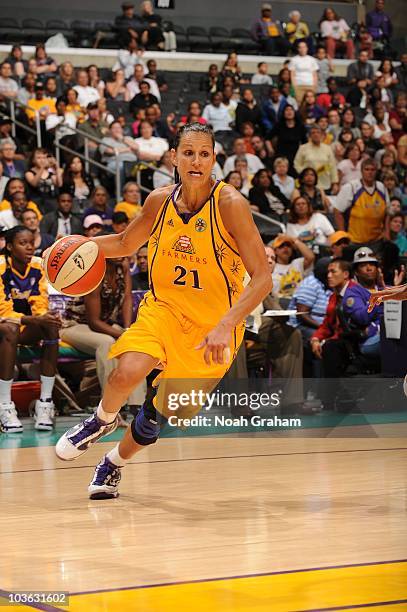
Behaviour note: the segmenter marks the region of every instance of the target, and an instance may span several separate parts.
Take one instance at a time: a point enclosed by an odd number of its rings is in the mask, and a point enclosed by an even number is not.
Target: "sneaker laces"
[[[95,476],[92,483],[99,484],[105,484],[111,486],[117,486],[121,479],[121,472],[119,467],[114,465],[105,458],[104,461],[97,466]]]
[[[35,413],[37,418],[42,418],[47,417],[51,419],[54,417],[54,407],[53,403],[47,403],[39,402],[36,407]]]
[[[12,403],[10,404],[1,406],[1,411],[5,417],[4,421],[6,421],[8,425],[21,425],[20,421],[18,418],[17,412],[15,407]]]

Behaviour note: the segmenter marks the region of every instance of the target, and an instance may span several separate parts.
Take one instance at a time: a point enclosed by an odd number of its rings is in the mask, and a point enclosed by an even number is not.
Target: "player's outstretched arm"
[[[238,300],[197,348],[205,348],[204,360],[210,365],[210,356],[214,363],[223,363],[224,349],[229,346],[231,334],[234,327],[241,323],[266,296],[272,291],[272,279],[263,244],[259,233],[254,221],[247,201],[232,186],[225,186],[221,191],[219,207],[223,223],[236,242],[244,265],[251,278]]]
[[[369,301],[368,308],[368,312],[371,312],[376,306],[385,301],[393,300],[402,301],[407,299],[407,284],[404,285],[386,288],[383,290],[372,292]]]
[[[144,244],[148,241],[157,215],[167,196],[171,193],[174,186],[170,185],[155,190],[149,194],[145,202],[139,215],[134,219],[130,223],[124,232],[114,235],[109,235],[92,238],[98,245],[106,258],[117,258],[129,256],[133,254]]]

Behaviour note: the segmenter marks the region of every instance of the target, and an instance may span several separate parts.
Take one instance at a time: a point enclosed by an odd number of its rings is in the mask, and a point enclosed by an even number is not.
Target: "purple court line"
[[[369,603],[365,604],[358,604],[342,606],[325,608],[311,609],[296,611],[294,612],[330,612],[344,610],[354,609],[371,608],[381,606],[396,605],[404,603],[407,603],[407,599],[403,599],[401,600],[385,601]]]
[[[20,604],[25,606],[44,611],[45,612],[68,612],[69,608],[65,607],[66,608],[58,608],[45,603],[33,602],[27,603],[29,602],[25,602]],[[7,591],[0,588],[0,598],[8,600],[8,596],[14,592],[12,591]]]
[[[407,447],[396,447],[392,448],[359,449],[324,451],[314,451],[287,453],[272,453],[228,456],[206,457],[179,459],[158,460],[130,462],[125,465],[138,465],[183,462],[201,461],[227,459],[247,458],[266,457],[309,455],[332,454],[344,453],[385,452],[404,450],[407,450]],[[3,474],[11,474],[36,472],[66,470],[74,469],[95,468],[94,464],[90,465],[58,467],[38,469],[0,471],[0,476]],[[8,450],[6,449],[0,449],[1,450]]]
[[[102,589],[90,591],[77,592],[69,593],[70,596],[93,594],[101,593],[143,589],[194,584],[232,580],[238,579],[281,575],[302,573],[316,571],[322,571],[334,569],[343,569],[357,567],[362,567],[400,563],[407,563],[407,559],[399,559],[397,560],[392,560],[372,562],[363,563],[345,564],[322,567],[304,568],[306,569],[287,570],[241,575],[210,578],[205,578],[192,580],[178,581],[145,585],[136,585],[111,589]],[[316,612],[320,612],[318,609]]]

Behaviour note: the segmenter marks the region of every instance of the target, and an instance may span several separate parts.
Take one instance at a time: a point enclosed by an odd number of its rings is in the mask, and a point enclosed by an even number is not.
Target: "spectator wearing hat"
[[[40,120],[44,125],[45,129],[45,120],[50,113],[56,113],[55,101],[50,98],[45,97],[44,85],[41,81],[37,81],[34,88],[35,96],[28,101],[28,108],[25,110],[30,123],[33,124],[35,121],[36,113],[39,113]]]
[[[343,185],[335,201],[334,206],[335,223],[339,230],[345,230],[349,232],[352,243],[357,244],[376,243],[388,235],[387,220],[387,208],[389,204],[389,197],[386,189],[382,183],[376,180],[377,166],[374,160],[368,158],[363,161],[361,165],[362,178]]]
[[[103,233],[104,229],[104,225],[103,220],[99,215],[94,214],[90,214],[85,217],[83,221],[83,234],[87,237],[92,238]]]
[[[380,354],[380,321],[383,314],[383,304],[369,313],[368,307],[371,291],[378,291],[384,288],[379,266],[379,262],[370,248],[366,247],[361,247],[354,252],[353,267],[357,282],[346,288],[343,300],[343,311],[351,330],[355,330],[360,352],[364,355],[378,358]]]
[[[280,23],[280,22],[272,19],[272,6],[268,3],[263,3],[261,9],[261,16],[253,23],[251,31],[253,39],[259,43],[263,52],[268,55],[287,55],[289,47],[289,42],[285,39],[284,32]]]
[[[310,129],[308,143],[301,145],[298,150],[294,160],[294,167],[299,174],[306,168],[311,167],[317,172],[318,178],[318,186],[326,191],[330,190],[333,195],[338,194],[338,174],[334,155],[330,146],[322,143],[322,131],[319,126],[313,125]]]
[[[56,240],[60,237],[72,234],[83,234],[83,228],[82,223],[79,218],[72,214],[73,198],[71,194],[60,191],[57,198],[57,210],[45,214],[40,225],[41,232],[52,235]]]
[[[343,231],[337,231],[330,235],[328,240],[330,246],[333,259],[340,259],[344,258],[344,249],[349,246],[351,242],[350,240],[350,236],[347,232]]]
[[[114,23],[114,27],[117,32],[118,41],[121,48],[126,48],[130,39],[143,44],[147,42],[148,33],[141,17],[135,14],[135,8],[133,2],[123,2],[121,6],[122,10],[122,15],[116,17]]]
[[[273,273],[273,296],[285,299],[291,298],[304,276],[307,270],[311,268],[315,260],[315,256],[311,249],[304,244],[301,240],[293,238],[285,234],[279,234],[272,243],[276,256],[276,264]],[[294,257],[295,249],[300,253],[300,257]]]

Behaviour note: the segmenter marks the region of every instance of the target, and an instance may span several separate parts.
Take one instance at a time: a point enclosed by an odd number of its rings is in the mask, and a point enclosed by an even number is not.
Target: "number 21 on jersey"
[[[198,270],[188,270],[178,264],[175,268],[175,272],[177,275],[174,281],[173,281],[175,285],[184,286],[190,285],[191,281],[192,281],[191,287],[195,289],[202,290],[199,280]],[[190,275],[192,275],[193,279],[190,279]]]

